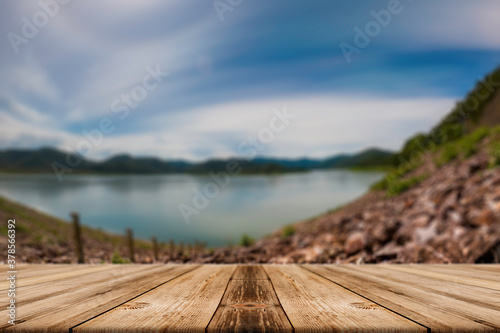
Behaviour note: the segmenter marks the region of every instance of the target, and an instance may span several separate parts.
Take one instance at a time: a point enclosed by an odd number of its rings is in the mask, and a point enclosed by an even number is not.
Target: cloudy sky
[[[323,157],[342,152],[353,152],[371,146],[397,150],[408,136],[431,127],[482,77],[499,64],[500,48],[500,2],[496,0],[467,1],[463,0],[404,0],[396,7],[392,1],[330,0],[293,1],[287,0],[206,0],[190,1],[118,0],[114,1],[82,0],[0,1],[0,75],[0,149],[51,146],[71,152],[83,146],[88,157],[100,159],[124,152],[139,156],[153,155],[165,158],[198,160],[214,157],[237,156],[238,145],[268,126],[274,110],[286,110],[296,116],[284,130],[276,134],[260,154],[283,157]],[[107,132],[90,146],[81,142],[88,140],[83,132],[95,133],[104,122]],[[346,58],[340,45],[356,47],[356,52]],[[384,24],[375,23],[373,13],[391,13],[381,16]],[[371,29],[364,39],[356,31]],[[150,73],[160,71],[155,80]]]

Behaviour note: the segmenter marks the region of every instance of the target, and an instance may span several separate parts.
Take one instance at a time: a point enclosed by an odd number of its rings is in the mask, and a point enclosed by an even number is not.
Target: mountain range
[[[82,173],[127,174],[192,173],[197,174],[225,170],[227,163],[231,160],[236,160],[244,174],[294,172],[318,169],[347,168],[380,168],[392,165],[394,153],[390,151],[375,148],[371,148],[355,154],[345,154],[337,155],[324,159],[313,159],[309,158],[295,159],[286,159],[258,157],[252,160],[238,159],[212,159],[197,163],[179,160],[164,160],[153,157],[134,157],[126,154],[114,156],[101,162],[84,159],[73,169],[77,172]],[[55,162],[59,167],[68,165],[66,159],[69,154],[52,148],[42,148],[34,150],[11,149],[0,152],[0,170],[10,172],[35,172],[40,173],[53,172]]]

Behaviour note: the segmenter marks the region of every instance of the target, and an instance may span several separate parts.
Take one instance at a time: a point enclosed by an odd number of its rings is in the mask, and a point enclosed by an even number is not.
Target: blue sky
[[[0,52],[0,149],[51,146],[74,152],[86,138],[82,132],[97,130],[102,119],[110,119],[114,128],[83,153],[89,158],[100,159],[124,152],[139,156],[151,155],[165,158],[198,160],[214,157],[238,156],[237,145],[267,126],[275,109],[285,109],[297,116],[260,154],[283,157],[324,157],[343,152],[353,152],[371,146],[397,150],[408,136],[431,127],[482,77],[499,64],[500,48],[500,2],[493,0],[466,1],[460,0],[402,0],[385,24],[368,36],[369,41],[347,62],[340,46],[343,42],[355,46],[356,28],[363,31],[375,21],[373,13],[389,12],[396,1],[331,0],[327,1],[253,0],[188,1],[118,0],[114,1],[78,0],[44,0],[37,1],[1,1],[0,6],[0,32],[2,36]],[[149,72],[155,69],[168,73],[160,82],[148,81],[152,86],[122,120],[112,106],[125,106],[122,96],[140,88]]]

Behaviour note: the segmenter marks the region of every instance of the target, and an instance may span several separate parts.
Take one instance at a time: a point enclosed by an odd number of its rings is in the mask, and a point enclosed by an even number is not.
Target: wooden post
[[[133,231],[129,228],[127,228],[126,231],[128,240],[129,254],[129,258],[132,263],[135,263],[134,248]]]
[[[78,261],[79,265],[84,263],[84,256],[80,225],[79,220],[79,214],[76,212],[72,212],[71,215],[73,221],[74,231],[74,236],[76,251]]]
[[[157,240],[155,236],[153,236],[151,240],[152,240],[153,251],[154,255],[154,260],[157,261],[159,260],[158,249],[158,245]]]

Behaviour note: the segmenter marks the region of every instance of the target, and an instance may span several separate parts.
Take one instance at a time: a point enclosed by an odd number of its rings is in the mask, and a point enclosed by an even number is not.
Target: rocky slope
[[[248,247],[235,250],[219,249],[207,262],[311,263],[484,263],[500,262],[500,168],[490,168],[491,157],[484,148],[478,153],[464,161],[456,160],[438,169],[430,162],[414,172],[431,172],[430,177],[402,194],[389,198],[382,191],[372,192],[336,212],[294,226],[295,234],[285,237],[281,231]]]

